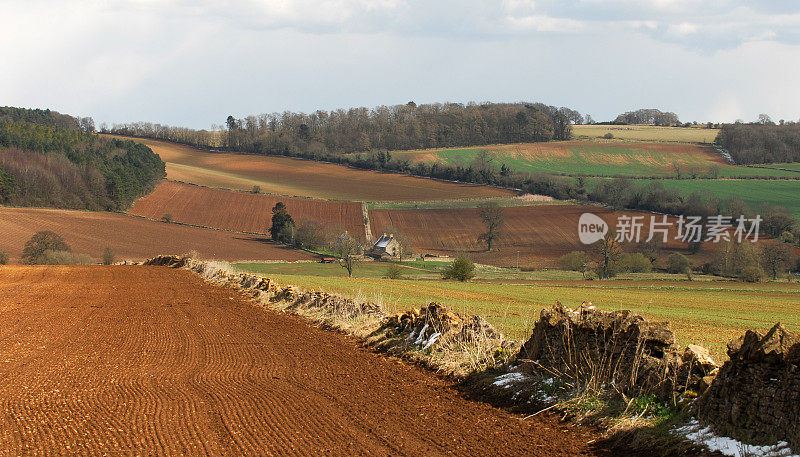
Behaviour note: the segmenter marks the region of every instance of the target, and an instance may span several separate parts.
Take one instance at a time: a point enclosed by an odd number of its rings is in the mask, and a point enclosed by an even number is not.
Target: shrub
[[[603,134],[603,138],[608,139],[613,139],[614,137],[615,136],[611,133],[609,132],[604,135]]]
[[[464,254],[460,254],[457,258],[452,261],[443,271],[443,279],[455,279],[463,282],[474,277],[475,273],[474,274],[475,267],[474,263]]]
[[[161,222],[162,221],[166,223],[172,223],[173,219],[172,215],[170,213],[166,213],[168,214],[164,214],[161,218]]]
[[[585,267],[591,260],[588,254],[582,251],[573,251],[564,255],[559,258],[559,263],[562,268],[566,270],[577,271],[583,271]]]
[[[70,247],[66,243],[62,237],[51,231],[41,231],[36,233],[25,243],[21,258],[23,263],[33,265],[43,263],[46,251],[70,251]]]
[[[4,251],[0,251],[0,265],[4,265],[8,264],[9,258],[8,254]]]
[[[114,253],[112,249],[108,246],[106,246],[103,252],[103,256],[102,257],[103,261],[103,265],[110,265],[114,263],[115,254]]]
[[[46,250],[41,258],[40,264],[45,265],[90,265],[98,263],[93,258],[86,254],[77,254],[67,251],[58,251]]]
[[[668,272],[673,273],[685,273],[690,266],[690,262],[688,258],[683,255],[679,253],[672,253],[668,258],[668,264],[667,268]]]
[[[638,253],[623,254],[621,261],[620,259],[621,267],[624,271],[634,273],[646,273],[652,271],[652,262],[644,254],[636,252]]]
[[[384,278],[389,279],[402,279],[404,275],[403,274],[403,269],[399,265],[392,263],[394,264],[390,264],[384,274]]]
[[[752,283],[761,282],[763,276],[763,272],[759,266],[755,265],[748,265],[742,269],[742,270],[738,278],[742,281]]]
[[[256,185],[254,185],[251,190],[251,193],[254,194],[260,194],[261,192],[261,190],[260,186]]]

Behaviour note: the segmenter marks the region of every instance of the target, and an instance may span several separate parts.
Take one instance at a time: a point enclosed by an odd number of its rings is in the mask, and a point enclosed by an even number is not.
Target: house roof
[[[376,242],[374,245],[374,248],[386,248],[393,239],[393,237],[388,235],[382,235]]]

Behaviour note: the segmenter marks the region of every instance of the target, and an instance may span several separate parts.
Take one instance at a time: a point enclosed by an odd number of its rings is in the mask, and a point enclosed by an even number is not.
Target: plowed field
[[[369,212],[372,234],[384,233],[387,227],[393,227],[410,238],[414,253],[436,253],[446,255],[455,255],[462,252],[468,253],[474,261],[491,265],[506,266],[516,266],[518,251],[520,267],[535,267],[553,266],[560,256],[574,250],[588,250],[592,248],[581,244],[578,237],[578,219],[582,213],[591,212],[602,217],[612,229],[616,227],[618,214],[605,208],[570,205],[546,205],[542,206],[516,207],[505,208],[505,221],[502,237],[492,252],[484,252],[486,245],[477,242],[478,237],[485,229],[477,208],[465,209],[395,210],[373,210]],[[648,236],[650,213],[625,213],[645,216],[642,232],[644,239]],[[675,241],[673,232],[667,246],[672,249],[683,249],[686,245]]]
[[[291,158],[204,151],[173,143],[146,139],[129,138],[147,145],[166,163],[167,179],[208,186],[248,191],[255,185],[260,186],[261,192],[303,197],[357,201],[412,201],[491,197],[513,195],[510,191],[475,185],[461,184],[407,176],[398,174],[353,169],[339,165]]]
[[[541,416],[526,420],[481,403],[468,401],[445,381],[418,368],[360,349],[347,337],[310,326],[298,318],[256,308],[233,291],[208,285],[190,272],[157,267],[0,267],[0,353],[0,455],[407,455],[597,455],[588,443],[598,438],[585,430],[569,428]]]
[[[115,252],[117,259],[139,260],[161,254],[185,254],[195,250],[202,257],[228,260],[232,261],[254,259],[277,260],[310,260],[314,257],[304,252],[275,245],[261,236],[241,234],[169,224],[113,213],[45,209],[11,208],[0,207],[0,251],[8,252],[12,263],[18,262],[25,242],[37,231],[46,230],[53,231],[65,238],[73,252],[88,254],[99,260],[106,245]]]
[[[266,233],[271,224],[271,209],[279,201],[285,203],[289,212],[297,223],[306,220],[313,220],[323,223],[327,226],[341,226],[355,234],[364,235],[364,225],[362,207],[360,203],[305,199],[252,194],[201,187],[187,184],[165,181],[160,184],[154,192],[138,201],[128,213],[155,219],[159,219],[166,214],[171,214],[173,221],[214,228],[255,233]]]

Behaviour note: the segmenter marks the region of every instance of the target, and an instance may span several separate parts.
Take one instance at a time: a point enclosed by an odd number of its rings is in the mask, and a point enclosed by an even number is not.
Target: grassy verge
[[[709,347],[715,357],[723,360],[725,344],[750,328],[767,329],[779,321],[794,329],[800,329],[800,315],[795,311],[800,299],[800,285],[785,283],[750,284],[706,281],[687,282],[644,276],[640,279],[622,279],[610,281],[588,281],[544,279],[534,283],[519,284],[482,281],[465,283],[421,278],[398,280],[359,277],[355,278],[293,274],[279,273],[282,264],[272,264],[268,276],[282,284],[291,284],[346,296],[380,302],[390,314],[437,301],[459,312],[481,315],[511,339],[520,340],[528,338],[541,310],[552,305],[557,300],[568,306],[576,307],[586,300],[603,309],[629,309],[655,320],[671,322],[681,344],[696,343]]]

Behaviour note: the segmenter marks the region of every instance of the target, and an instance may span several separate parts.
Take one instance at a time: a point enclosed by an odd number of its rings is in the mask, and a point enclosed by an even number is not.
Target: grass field
[[[733,195],[740,197],[756,211],[765,204],[770,204],[774,206],[783,206],[789,209],[794,216],[800,218],[800,181],[794,180],[732,180],[726,179],[711,180],[700,179],[696,180],[661,180],[665,187],[673,187],[687,194],[699,190],[706,190],[722,198]]]
[[[158,220],[166,214],[170,214],[173,221],[206,227],[254,233],[266,233],[271,224],[271,209],[279,201],[285,203],[289,212],[297,223],[309,220],[318,221],[328,227],[340,227],[364,239],[365,231],[363,211],[361,203],[294,198],[229,191],[167,181],[164,181],[150,194],[137,201],[128,213]]]
[[[674,163],[685,170],[694,169],[706,174],[714,165],[721,168],[729,166],[714,149],[703,145],[644,142],[627,143],[614,141],[565,141],[557,142],[514,144],[466,148],[437,149],[410,151],[394,151],[393,155],[416,162],[436,162],[452,165],[470,165],[481,151],[487,151],[493,158],[496,166],[503,164],[516,171],[595,176],[668,176],[674,173]]]
[[[212,187],[248,191],[258,185],[263,193],[334,200],[359,201],[408,201],[496,197],[513,195],[513,192],[484,186],[454,183],[390,173],[359,170],[333,164],[281,157],[210,152],[162,141],[131,138],[148,146],[162,158],[166,165],[168,179]]]
[[[609,132],[617,139],[636,141],[677,142],[694,143],[712,143],[720,131],[717,129],[709,129],[702,127],[661,127],[649,125],[574,125],[572,129],[574,138],[587,138],[592,139],[601,138]]]
[[[550,306],[557,300],[568,306],[577,307],[584,301],[590,301],[599,308],[609,310],[630,309],[658,321],[669,321],[681,344],[696,343],[709,347],[717,358],[723,358],[725,344],[751,328],[766,330],[779,321],[792,329],[800,330],[800,314],[796,311],[800,302],[800,285],[784,283],[750,284],[723,282],[653,281],[618,280],[599,282],[550,280],[527,284],[484,282],[461,283],[441,280],[398,280],[300,275],[271,273],[270,277],[282,284],[288,284],[381,302],[392,312],[423,306],[432,301],[438,301],[458,311],[482,315],[510,337],[519,340],[528,338],[542,308]]]

